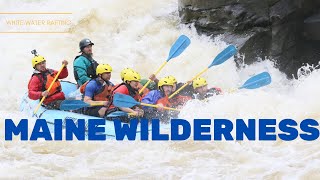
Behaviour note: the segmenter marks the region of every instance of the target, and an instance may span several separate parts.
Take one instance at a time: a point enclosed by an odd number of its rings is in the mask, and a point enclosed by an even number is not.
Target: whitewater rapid
[[[174,75],[180,82],[185,82],[209,65],[217,54],[228,46],[220,37],[213,39],[204,35],[198,35],[194,27],[180,24],[177,0],[122,0],[95,1],[76,0],[36,1],[21,2],[0,0],[0,12],[24,12],[28,11],[61,12],[69,12],[73,14],[54,16],[70,19],[72,23],[69,27],[59,27],[61,31],[70,32],[65,34],[0,34],[1,44],[0,52],[2,56],[0,96],[1,108],[0,137],[3,137],[4,119],[11,118],[17,121],[21,118],[35,119],[19,112],[20,99],[27,90],[27,85],[33,70],[31,66],[31,50],[35,49],[47,59],[47,66],[54,69],[60,69],[62,59],[68,60],[69,76],[67,80],[74,82],[72,63],[74,58],[78,53],[78,42],[86,37],[91,39],[95,44],[93,48],[94,58],[100,63],[108,63],[113,67],[112,82],[120,82],[120,72],[123,68],[130,67],[136,69],[143,77],[147,77],[157,69],[167,58],[171,45],[183,33],[191,39],[191,45],[178,57],[170,61],[158,76]],[[12,142],[7,142],[0,138],[0,177],[53,177],[57,178],[70,177],[79,177],[148,179],[152,178],[163,179],[208,179],[214,177],[218,178],[241,179],[255,178],[273,179],[320,178],[319,163],[320,155],[318,151],[320,147],[317,141],[309,142],[298,140],[290,142],[277,141],[273,142],[195,142],[191,140],[180,142],[119,142],[112,140],[100,142],[22,142],[17,139]],[[179,117],[191,121],[196,118],[227,118],[231,120],[238,118],[275,118],[280,120],[284,118],[292,118],[298,121],[308,118],[320,119],[319,112],[320,103],[317,99],[320,91],[320,72],[315,71],[306,77],[302,77],[297,80],[289,80],[275,66],[273,61],[267,60],[237,69],[233,57],[226,62],[209,70],[203,77],[207,78],[209,85],[219,87],[224,91],[224,95],[212,97],[208,102],[190,101],[182,111]],[[231,89],[237,88],[251,76],[267,70],[272,75],[272,83],[265,87],[253,90],[240,90],[234,93],[226,93]],[[0,15],[0,24],[11,18],[22,18],[27,15]],[[17,30],[22,27],[0,26],[0,31]],[[42,17],[50,19],[52,15],[42,15]],[[41,26],[35,28],[41,31]]]

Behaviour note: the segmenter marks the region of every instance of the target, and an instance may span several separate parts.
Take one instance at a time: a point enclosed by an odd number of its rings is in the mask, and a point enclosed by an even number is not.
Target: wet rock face
[[[199,33],[211,35],[225,34],[225,40],[230,43],[236,44],[239,48],[241,53],[245,53],[245,63],[253,63],[258,57],[270,57],[277,60],[280,70],[284,71],[290,77],[297,72],[297,70],[303,63],[316,64],[320,61],[319,49],[320,45],[320,0],[225,0],[179,0],[179,13],[182,23],[188,24],[193,22]]]

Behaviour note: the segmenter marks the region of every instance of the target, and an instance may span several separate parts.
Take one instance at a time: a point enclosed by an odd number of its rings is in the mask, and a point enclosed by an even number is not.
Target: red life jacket
[[[125,83],[122,83],[118,85],[116,86],[118,87],[114,88],[113,93],[114,94],[118,92],[124,94],[128,95],[132,97],[137,101],[140,102],[142,98],[139,93],[138,90],[134,90],[130,85]],[[116,91],[116,89],[120,90],[121,91]],[[119,88],[121,89],[118,89]]]

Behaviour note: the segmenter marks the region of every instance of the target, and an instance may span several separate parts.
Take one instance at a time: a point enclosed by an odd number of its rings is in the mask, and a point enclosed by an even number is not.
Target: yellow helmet
[[[44,61],[46,61],[44,57],[39,55],[36,56],[35,55],[33,59],[32,57],[32,67],[35,68],[35,66],[39,63],[40,63]]]
[[[123,80],[124,82],[124,77],[127,72],[130,71],[135,71],[133,69],[129,68],[124,68],[121,72],[120,74],[122,82]]]
[[[165,85],[173,86],[174,84],[173,80],[167,77],[163,77],[165,78],[161,78],[158,83],[158,88],[159,88]]]
[[[103,74],[104,73],[108,73],[112,72],[112,67],[108,64],[99,64],[96,69],[96,75]]]
[[[171,79],[173,81],[173,83],[177,83],[177,81],[175,77],[171,75],[167,76],[167,78]]]
[[[196,79],[193,81],[193,88],[195,89],[199,87],[201,87],[207,85],[207,82],[205,78],[200,77]]]
[[[126,72],[128,73],[124,74],[124,78],[123,80],[124,82],[129,81],[140,81],[141,79],[141,77],[139,73],[135,71],[128,71]]]

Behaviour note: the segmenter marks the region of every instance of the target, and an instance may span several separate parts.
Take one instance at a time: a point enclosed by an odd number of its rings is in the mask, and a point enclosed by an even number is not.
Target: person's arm
[[[157,84],[158,84],[159,80],[160,79],[156,79],[158,78],[153,74],[151,74],[149,78],[149,79],[153,81]]]
[[[68,71],[67,67],[68,63],[65,59],[64,61],[63,59],[62,64],[66,64],[65,65],[58,77],[58,79],[63,79],[67,77],[68,75]]]
[[[77,72],[80,83],[83,84],[88,81],[91,80],[91,79],[92,78],[88,77],[87,70],[87,65],[85,63],[85,59],[82,57],[77,58],[74,62],[74,70]]]
[[[32,77],[29,82],[28,87],[28,97],[33,100],[37,100],[41,98],[42,96],[41,85],[40,81],[37,76],[32,76]]]
[[[107,106],[108,102],[109,101],[95,101],[93,100],[95,89],[96,91],[96,85],[94,83],[96,82],[92,82],[92,81],[90,82],[86,85],[84,98],[84,102],[91,104],[100,103],[100,102],[104,104],[104,106]]]
[[[155,97],[156,91],[158,90],[152,90],[154,91],[150,91],[147,95],[142,98],[141,102],[144,103],[151,104],[155,104],[157,100]]]

